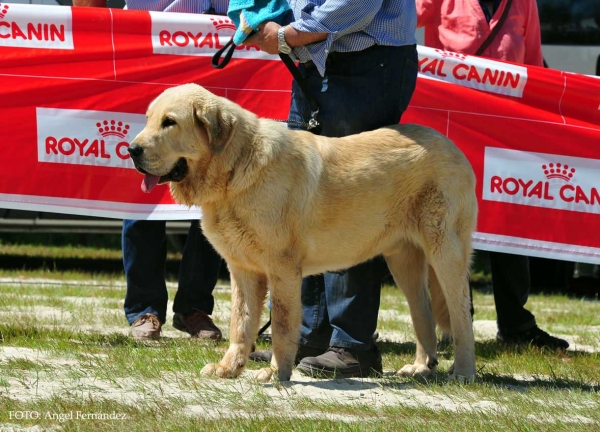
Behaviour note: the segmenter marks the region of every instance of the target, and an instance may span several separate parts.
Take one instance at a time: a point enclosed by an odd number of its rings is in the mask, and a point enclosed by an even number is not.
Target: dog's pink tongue
[[[148,193],[157,185],[160,179],[160,177],[155,175],[149,174],[145,174],[143,180],[141,184],[141,188],[143,192]]]

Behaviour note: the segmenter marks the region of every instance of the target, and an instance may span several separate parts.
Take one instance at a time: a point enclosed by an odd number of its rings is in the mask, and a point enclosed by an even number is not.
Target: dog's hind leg
[[[434,320],[438,327],[444,335],[451,337],[451,326],[448,308],[447,306],[445,297],[434,270],[430,265],[429,267],[429,282]]]
[[[396,283],[403,291],[408,302],[416,338],[417,345],[415,362],[404,366],[397,374],[404,376],[428,377],[434,374],[438,363],[436,354],[437,342],[429,295],[427,288],[427,265],[423,251],[411,243],[406,242],[402,244],[399,251],[385,257],[389,269]]]
[[[461,241],[458,236],[450,232],[445,238],[443,244],[437,249],[431,251],[428,259],[437,276],[437,280],[446,300],[454,345],[455,361],[449,378],[464,381],[473,381],[475,377],[475,361],[473,328],[470,310],[470,299],[468,281],[466,277],[468,273],[471,253],[469,240]]]
[[[265,276],[243,270],[230,266],[231,284],[231,312],[230,335],[230,345],[222,360],[217,364],[208,364],[201,371],[201,375],[206,376],[216,375],[223,378],[229,378],[239,376],[246,364],[252,347],[257,337],[260,316],[266,297],[267,285]]]

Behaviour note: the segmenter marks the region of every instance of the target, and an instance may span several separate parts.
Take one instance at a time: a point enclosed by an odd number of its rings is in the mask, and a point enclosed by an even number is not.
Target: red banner
[[[0,134],[0,207],[118,218],[151,219],[187,219],[198,216],[201,211],[174,204],[167,187],[156,188],[149,195],[140,192],[141,177],[134,169],[126,151],[129,141],[144,127],[146,107],[152,99],[169,87],[193,81],[264,117],[285,119],[289,108],[291,75],[277,57],[264,54],[255,47],[239,47],[229,65],[221,71],[211,67],[212,55],[232,37],[235,29],[229,19],[218,16],[0,3],[0,112],[3,124]],[[501,62],[419,47],[419,80],[411,105],[401,121],[429,125],[451,138],[469,158],[477,176],[480,211],[474,247],[600,264],[600,81],[593,77]]]

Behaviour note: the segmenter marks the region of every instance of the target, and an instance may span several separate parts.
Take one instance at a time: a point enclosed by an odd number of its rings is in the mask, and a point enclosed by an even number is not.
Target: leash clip
[[[319,123],[317,119],[317,116],[319,112],[319,109],[318,109],[314,111],[311,111],[311,117],[309,121],[307,126],[307,130],[310,130],[315,128],[319,126]]]

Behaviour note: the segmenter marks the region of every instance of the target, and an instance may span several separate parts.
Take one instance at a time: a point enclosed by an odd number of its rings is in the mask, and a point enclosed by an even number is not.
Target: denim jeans
[[[127,321],[131,324],[142,315],[148,313],[156,315],[163,324],[165,322],[168,298],[165,277],[165,270],[167,251],[165,221],[123,220],[122,241],[123,260],[127,283],[127,289],[124,308]],[[190,221],[190,227],[184,248],[180,265],[178,289],[174,299],[173,312],[187,314],[199,309],[211,315],[214,305],[214,299],[212,293],[218,278],[222,259],[206,239],[200,228],[198,220]]]
[[[417,74],[417,52],[415,46],[374,46],[363,51],[350,53],[331,53],[328,58],[325,77],[321,76],[312,64],[298,66],[320,108],[318,119],[321,124],[320,128],[311,132],[330,137],[339,137],[371,130],[385,126],[398,123],[410,100],[416,84]],[[369,350],[372,345],[372,337],[377,325],[381,285],[384,274],[381,269],[388,269],[380,257],[343,271],[303,278],[302,291],[303,312],[300,344],[325,350],[329,345],[360,350]],[[289,120],[306,123],[310,117],[310,107],[296,81],[292,85],[292,98]],[[289,128],[302,129],[298,124],[291,122]]]

